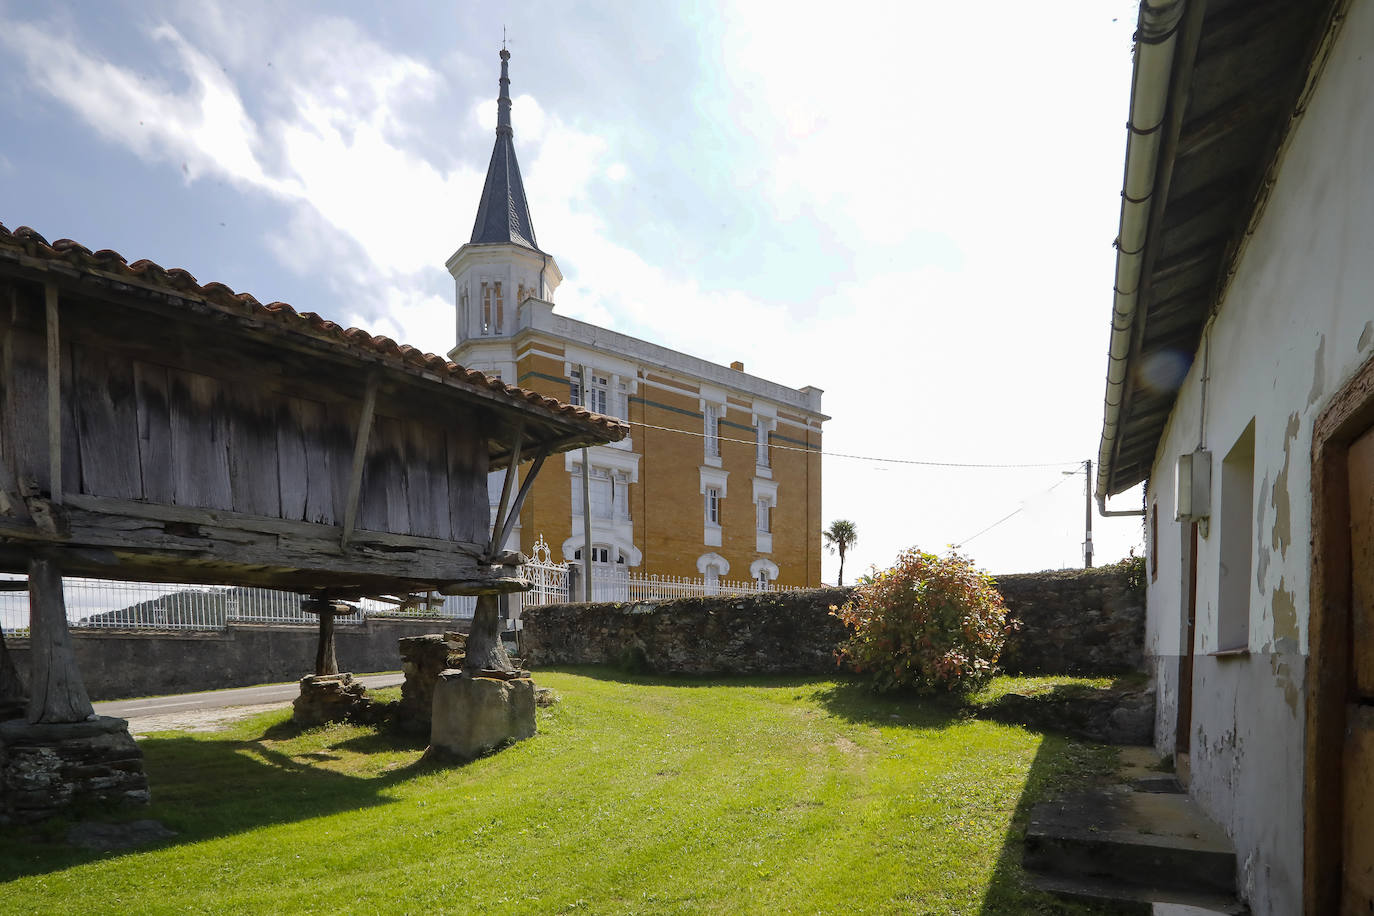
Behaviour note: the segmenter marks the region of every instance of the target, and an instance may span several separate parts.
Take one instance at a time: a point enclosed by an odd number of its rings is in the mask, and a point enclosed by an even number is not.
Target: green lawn
[[[956,709],[924,700],[876,698],[858,687],[821,679],[662,680],[580,669],[539,672],[536,682],[557,689],[563,701],[539,714],[539,736],[464,767],[436,767],[418,762],[423,746],[402,743],[372,728],[339,725],[299,732],[284,712],[259,716],[218,734],[159,734],[142,741],[155,804],[125,817],[155,817],[181,834],[169,843],[122,855],[78,852],[52,842],[65,825],[7,833],[0,842],[0,911],[46,913],[793,913],[1087,913],[1023,887],[1019,843],[1029,804],[1057,786],[1101,776],[1114,758],[1113,751],[966,717]]]

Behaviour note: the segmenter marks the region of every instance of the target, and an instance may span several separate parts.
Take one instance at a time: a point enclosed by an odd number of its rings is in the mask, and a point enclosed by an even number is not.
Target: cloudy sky
[[[510,37],[514,132],[538,239],[564,271],[556,310],[725,364],[741,358],[750,372],[792,386],[825,389],[824,518],[852,518],[861,538],[845,569],[848,578],[912,545],[939,552],[954,543],[994,573],[1061,567],[1081,562],[1084,478],[1061,473],[1097,454],[1135,15],[1129,0],[1067,0],[1050,8],[1022,2],[845,4],[761,3],[290,4],[212,0],[44,5],[0,1],[0,222],[157,262],[443,354],[454,345],[452,287],[443,262],[469,235],[493,136],[502,26]],[[1141,541],[1138,519],[1094,519],[1098,562],[1116,560]],[[877,460],[1054,466],[1015,469],[942,468]],[[1113,502],[1120,509],[1140,506],[1134,492]],[[825,578],[833,582],[838,560],[826,557]]]

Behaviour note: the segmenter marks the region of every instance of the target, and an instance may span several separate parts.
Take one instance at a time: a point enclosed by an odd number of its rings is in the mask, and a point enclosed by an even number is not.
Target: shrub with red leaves
[[[921,693],[962,692],[973,689],[990,678],[1010,630],[1003,601],[990,575],[973,567],[971,560],[952,552],[944,558],[912,548],[900,554],[895,565],[857,586],[847,604],[830,609],[852,633],[839,650],[840,662],[867,676],[877,692],[909,688]]]

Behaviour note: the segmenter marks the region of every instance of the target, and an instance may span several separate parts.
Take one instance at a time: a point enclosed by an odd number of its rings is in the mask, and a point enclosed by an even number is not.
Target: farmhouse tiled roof
[[[129,262],[117,252],[106,248],[95,251],[67,238],[50,243],[35,230],[23,226],[11,231],[0,222],[0,263],[27,259],[49,262],[60,262],[77,271],[118,280],[133,280],[179,297],[196,297],[218,308],[267,320],[264,325],[283,334],[305,334],[362,355],[381,358],[392,365],[423,369],[442,378],[495,393],[514,405],[529,404],[561,415],[584,426],[612,442],[627,436],[629,427],[623,422],[499,380],[432,354],[355,327],[345,328],[313,312],[298,312],[286,302],[260,303],[251,293],[237,292],[219,281],[200,284],[192,274],[181,268],[165,268],[147,259]]]

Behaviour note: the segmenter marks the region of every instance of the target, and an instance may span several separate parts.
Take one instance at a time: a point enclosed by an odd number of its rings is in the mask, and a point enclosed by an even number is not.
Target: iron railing
[[[63,578],[63,592],[72,628],[174,630],[219,630],[234,622],[315,624],[319,618],[302,611],[300,594],[255,587],[192,585],[118,581],[83,578]],[[714,595],[743,595],[795,588],[757,582],[636,574],[622,564],[593,563],[593,600],[609,602],[643,601]],[[533,584],[528,592],[510,594],[507,605],[510,618],[517,621],[523,608],[581,600],[581,594],[570,595],[568,566],[554,562],[545,540],[540,537],[528,562],[521,567],[521,575]],[[377,599],[363,599],[355,613],[335,618],[337,625],[357,625],[370,616],[435,616],[468,621],[474,616],[476,599],[470,596],[420,595],[400,605]],[[29,624],[29,596],[27,591],[0,591],[0,627],[6,634],[27,635]],[[25,577],[0,574],[0,579],[14,581]]]

